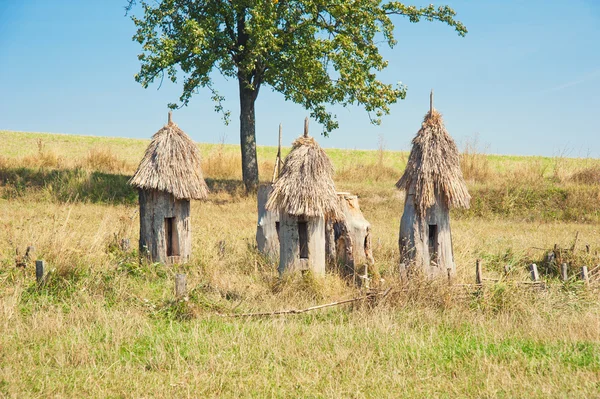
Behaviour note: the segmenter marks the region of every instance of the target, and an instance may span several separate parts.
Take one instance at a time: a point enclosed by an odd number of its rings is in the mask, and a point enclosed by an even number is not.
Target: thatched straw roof
[[[442,116],[436,110],[432,109],[426,114],[421,128],[412,142],[412,148],[404,174],[396,184],[399,189],[408,191],[413,184],[415,191],[415,201],[418,213],[422,215],[436,202],[436,189],[448,207],[456,207],[469,208],[470,198],[460,167],[460,156],[456,144],[448,133],[443,123]]]
[[[331,217],[338,220],[341,216],[336,191],[332,177],[333,167],[327,155],[314,139],[305,134],[294,141],[291,152],[286,157],[279,176],[273,185],[273,190],[266,205],[267,210],[281,210],[290,215],[314,217]]]
[[[199,150],[195,144],[176,124],[172,122],[169,114],[169,122],[154,135],[136,172],[128,183],[141,189],[165,191],[171,193],[178,199],[203,199],[207,197],[208,191],[201,169],[201,158]]]

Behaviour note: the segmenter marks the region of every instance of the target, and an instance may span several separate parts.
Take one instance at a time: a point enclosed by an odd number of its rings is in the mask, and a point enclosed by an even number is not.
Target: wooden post
[[[533,262],[530,266],[531,277],[532,281],[537,282],[539,281],[539,275],[537,267],[538,266],[534,263]]]
[[[482,285],[483,278],[482,275],[482,270],[481,261],[482,260],[478,259],[476,261],[476,284],[480,286]]]
[[[278,149],[272,178],[272,182],[273,184],[278,177],[279,177],[281,170],[282,163],[281,156],[281,152],[282,130],[282,124],[280,124],[279,127],[279,134]]]
[[[169,111],[168,114],[168,124],[172,124],[172,111]]]
[[[433,101],[434,93],[433,88],[430,93],[430,113],[432,116],[433,112]]]
[[[305,118],[304,127],[304,137],[308,137],[309,118],[307,117]]]
[[[581,277],[584,282],[585,285],[589,285],[589,277],[588,270],[587,266],[583,266],[581,269]]]
[[[38,284],[42,283],[44,279],[45,265],[45,261],[43,260],[36,260],[36,280]]]
[[[176,274],[175,279],[175,295],[177,299],[178,299],[182,298],[186,296],[186,275],[184,274]]]
[[[565,282],[568,280],[568,267],[567,263],[562,263],[561,266],[561,279],[564,283]]]
[[[280,175],[281,171],[282,161],[281,156],[281,152],[282,132],[282,123],[281,125],[280,123],[279,128],[278,147],[276,163],[277,163],[276,167],[277,171],[277,177]]]

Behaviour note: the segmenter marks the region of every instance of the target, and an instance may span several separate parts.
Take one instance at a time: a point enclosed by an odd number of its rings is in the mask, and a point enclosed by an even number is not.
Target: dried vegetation
[[[454,286],[418,281],[406,287],[397,281],[397,237],[403,197],[393,188],[408,154],[386,153],[380,166],[378,152],[356,152],[352,165],[347,162],[349,151],[325,150],[338,172],[335,177],[336,188],[359,193],[362,211],[373,226],[373,252],[385,286],[393,289],[386,297],[296,315],[250,319],[222,317],[229,314],[304,308],[364,294],[331,273],[321,280],[308,275],[278,280],[275,266],[255,251],[256,198],[240,195],[239,173],[224,162],[218,167],[217,157],[239,161],[239,155],[228,147],[203,147],[204,167],[212,192],[206,200],[193,202],[193,259],[189,264],[170,267],[138,261],[136,246],[139,223],[134,191],[126,182],[149,142],[138,142],[130,159],[117,146],[105,145],[116,158],[127,163],[123,172],[100,172],[85,163],[91,149],[80,144],[80,151],[52,146],[53,136],[44,136],[44,148],[62,160],[53,166],[28,163],[25,157],[38,154],[35,137],[19,156],[0,152],[0,397],[389,397],[399,392],[409,397],[523,397],[594,397],[600,389],[600,306],[598,290],[574,280],[562,285],[546,253],[557,245],[560,261],[570,262],[573,277],[581,265],[599,263],[598,186],[595,181],[575,181],[573,175],[598,164],[594,161],[494,157],[477,152],[472,172],[463,172],[473,198],[470,210],[453,210],[453,242],[458,271]],[[45,258],[50,274],[43,286],[36,285],[33,263],[16,268],[27,247],[35,246],[35,258]],[[500,282],[486,281],[483,290],[459,285],[474,282],[475,259],[482,259],[485,277],[497,279],[510,264],[510,277]],[[530,262],[537,263],[548,289],[516,288],[516,282],[528,280]],[[188,274],[188,298],[175,301],[172,281],[178,271]],[[270,177],[276,149],[259,149],[261,175]],[[130,239],[131,248],[123,248],[121,239]],[[468,178],[485,172],[486,180]],[[519,172],[528,184],[513,179]],[[364,174],[352,178],[351,169]]]

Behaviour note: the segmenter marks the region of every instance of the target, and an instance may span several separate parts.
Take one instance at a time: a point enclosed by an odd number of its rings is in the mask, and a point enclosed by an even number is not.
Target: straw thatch
[[[273,186],[273,190],[266,205],[267,210],[280,210],[290,215],[313,217],[330,217],[334,219],[342,217],[338,207],[338,201],[336,191],[332,177],[333,167],[327,155],[314,139],[306,135],[298,138],[293,144],[292,149],[285,159],[279,176]]]
[[[396,185],[400,190],[409,190],[414,183],[416,208],[419,214],[423,215],[436,202],[436,190],[448,207],[458,207],[469,208],[470,198],[460,167],[460,156],[456,144],[448,133],[443,123],[442,116],[435,109],[426,114],[421,128],[412,142],[413,145],[405,171]]]
[[[193,141],[173,122],[169,121],[164,127],[154,134],[142,160],[139,165],[137,170],[129,182],[132,185],[144,190],[157,190],[171,193],[178,199],[203,199],[207,197],[208,189],[203,177],[201,169],[201,158],[199,150]]]

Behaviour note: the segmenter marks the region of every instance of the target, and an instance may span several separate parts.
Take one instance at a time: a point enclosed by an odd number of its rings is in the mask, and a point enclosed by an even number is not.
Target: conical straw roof
[[[171,113],[167,124],[152,136],[152,140],[146,151],[144,156],[140,163],[136,172],[128,183],[141,189],[165,191],[171,193],[178,199],[203,199],[207,197],[208,188],[204,180],[201,168],[201,158],[199,150],[195,144],[171,119]]]
[[[419,214],[424,215],[427,210],[435,204],[437,191],[448,207],[456,207],[469,208],[470,198],[460,167],[460,155],[455,143],[448,133],[444,125],[442,117],[431,105],[430,111],[426,114],[421,128],[412,142],[412,148],[404,174],[396,184],[397,188],[408,191],[414,184],[415,194],[415,203]]]
[[[266,206],[267,210],[280,210],[288,214],[296,216],[321,217],[331,217],[338,220],[341,215],[338,208],[338,201],[335,186],[333,180],[333,167],[329,159],[324,151],[313,138],[308,136],[307,121],[305,127],[305,134],[294,141],[292,149],[285,159],[279,176],[273,185],[273,190],[269,197]]]

